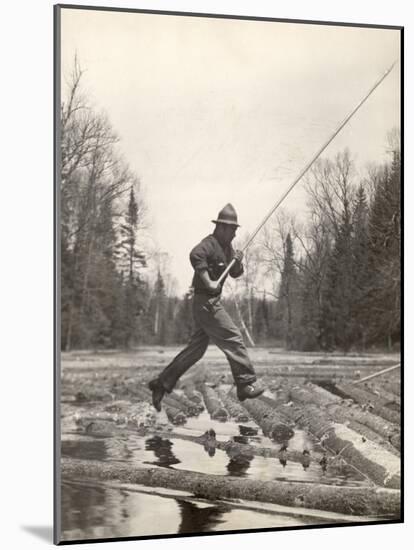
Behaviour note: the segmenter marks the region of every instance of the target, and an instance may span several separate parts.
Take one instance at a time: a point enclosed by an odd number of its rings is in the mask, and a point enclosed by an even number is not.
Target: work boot
[[[243,384],[245,385],[241,385],[237,386],[237,395],[238,399],[242,402],[246,399],[252,399],[257,397],[263,394],[264,390],[256,387],[252,384]]]
[[[152,402],[155,409],[159,412],[161,411],[161,402],[163,398],[165,393],[165,389],[161,383],[158,378],[151,380],[148,384],[148,386],[152,393]]]

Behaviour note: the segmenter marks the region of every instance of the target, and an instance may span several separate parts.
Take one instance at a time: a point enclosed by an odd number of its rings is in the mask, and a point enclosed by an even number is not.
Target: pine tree
[[[369,216],[369,246],[368,250],[371,274],[371,283],[368,293],[368,311],[369,317],[367,321],[370,327],[370,341],[386,344],[390,349],[394,342],[400,341],[400,301],[401,238],[400,187],[400,156],[399,151],[395,149],[391,166],[387,166],[377,184]]]
[[[269,305],[264,291],[262,298],[255,300],[254,317],[254,338],[258,343],[265,344],[268,342],[270,334],[269,325]]]
[[[189,290],[179,302],[177,308],[177,312],[174,321],[174,326],[173,339],[175,343],[185,343],[189,340],[194,328],[194,324],[192,312],[192,292]]]
[[[124,274],[124,302],[123,313],[124,319],[123,323],[124,341],[124,347],[131,347],[139,338],[137,317],[144,312],[145,290],[145,284],[141,278],[140,273],[140,269],[146,266],[146,260],[145,255],[139,248],[137,242],[137,233],[139,225],[139,207],[135,197],[134,187],[131,187],[125,220],[120,229],[121,237],[121,241],[117,247],[119,251],[121,269]]]
[[[161,345],[165,345],[167,338],[167,327],[168,323],[166,318],[168,302],[163,278],[161,275],[160,271],[158,271],[157,279],[155,284],[153,300],[154,304],[153,308],[154,312],[153,329],[155,343]]]
[[[353,341],[353,323],[351,313],[352,306],[353,278],[353,261],[351,247],[352,229],[349,203],[346,203],[342,215],[342,219],[340,225],[338,225],[338,231],[331,256],[328,263],[328,268],[326,286],[324,293],[324,317],[326,328],[327,343],[333,347],[339,347],[346,352],[351,348]]]
[[[371,274],[369,269],[368,250],[369,239],[368,228],[368,212],[369,214],[366,192],[361,184],[357,191],[352,218],[352,226],[353,230],[351,246],[352,252],[353,274],[352,288],[351,317],[354,327],[354,341],[356,346],[365,349],[367,342],[367,328],[365,320],[365,313],[367,306],[366,297],[371,279]]]
[[[284,258],[283,267],[279,289],[279,294],[276,311],[277,320],[279,321],[286,348],[291,349],[294,344],[294,340],[297,318],[298,282],[294,256],[293,245],[290,233],[288,233],[286,239],[284,249]]]

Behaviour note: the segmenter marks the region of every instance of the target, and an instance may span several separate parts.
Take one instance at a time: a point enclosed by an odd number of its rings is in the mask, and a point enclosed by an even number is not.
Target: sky
[[[191,283],[192,271],[188,256],[193,246],[215,228],[211,221],[228,201],[236,207],[241,225],[238,236],[252,232],[316,152],[383,73],[400,55],[399,32],[395,30],[287,23],[85,10],[63,9],[61,22],[62,94],[76,54],[84,71],[83,87],[98,109],[104,109],[120,138],[120,151],[141,180],[148,205],[152,233],[160,249],[170,255],[169,269],[176,280],[178,294],[185,292]],[[386,161],[386,132],[399,125],[400,117],[400,62],[328,147],[322,156],[331,157],[348,146],[362,174],[368,163]],[[300,182],[286,200],[282,207],[299,216],[306,216],[306,195]]]

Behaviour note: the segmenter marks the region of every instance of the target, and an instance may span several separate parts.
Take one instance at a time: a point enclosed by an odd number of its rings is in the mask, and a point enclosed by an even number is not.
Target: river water
[[[241,509],[231,502],[205,502],[195,501],[192,495],[148,494],[148,488],[126,487],[112,487],[107,484],[80,481],[66,478],[62,485],[62,502],[61,508],[63,540],[86,540],[99,538],[130,537],[252,529],[278,528],[326,523],[332,520],[301,515],[301,510],[284,511]],[[297,462],[285,462],[273,457],[251,456],[233,456],[219,449],[212,450],[199,444],[173,436],[167,437],[154,434],[143,437],[131,432],[122,437],[89,435],[67,432],[63,437],[61,449],[62,457],[107,462],[127,463],[137,467],[152,467],[170,468],[217,475],[242,477],[264,481],[271,480],[323,483],[342,485],[361,485],[366,482],[348,470],[338,471],[334,474],[325,472],[319,463],[314,462],[306,467]],[[276,444],[262,435],[255,423],[220,422],[211,420],[207,412],[191,419],[183,426],[173,428],[175,435],[199,435],[210,429],[214,429],[217,439],[224,441],[229,439],[258,446],[271,447]],[[306,433],[298,430],[289,442],[289,448],[293,450],[312,449],[314,444]],[[339,521],[351,521],[346,517]]]

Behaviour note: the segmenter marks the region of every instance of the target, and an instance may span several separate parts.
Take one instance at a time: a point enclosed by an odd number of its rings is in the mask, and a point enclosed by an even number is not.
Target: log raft
[[[113,463],[67,458],[63,458],[61,462],[62,479],[97,479],[103,481],[115,481],[171,489],[189,491],[197,497],[210,500],[233,499],[245,499],[302,508],[309,508],[355,515],[366,515],[394,519],[399,518],[400,504],[400,491],[375,487],[342,487],[320,484],[276,481],[262,481],[176,470],[165,468],[138,468],[120,463]]]
[[[400,430],[399,426],[384,419],[368,411],[364,411],[360,407],[346,406],[341,398],[319,387],[309,383],[307,386],[295,387],[291,387],[291,396],[294,401],[306,405],[310,405],[315,404],[325,409],[328,416],[337,422],[347,424],[360,434],[377,443],[390,452],[394,452],[390,447],[390,444],[399,452],[399,434]]]
[[[400,458],[370,440],[363,440],[356,431],[340,423],[332,421],[329,414],[313,403],[307,404],[310,392],[302,388],[292,390],[292,397],[302,403],[302,416],[297,419],[298,424],[308,428],[311,433],[320,439],[326,447],[341,456],[350,465],[368,477],[377,484],[386,487],[400,489]]]

